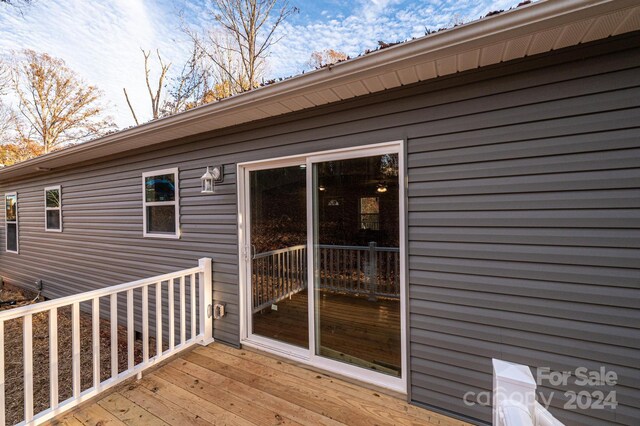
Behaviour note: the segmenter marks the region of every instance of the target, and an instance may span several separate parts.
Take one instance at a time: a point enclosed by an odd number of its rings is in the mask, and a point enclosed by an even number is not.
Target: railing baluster
[[[5,413],[5,368],[4,333],[4,321],[0,320],[0,426],[4,426],[6,422]]]
[[[149,327],[148,286],[146,285],[142,287],[142,333],[143,355],[143,363],[147,363],[149,359]]]
[[[268,263],[268,259],[261,259],[261,264],[262,278],[258,282],[258,284],[254,290],[253,294],[254,298],[253,302],[256,308],[261,304],[263,299],[262,294],[264,290],[268,285],[268,268],[267,270]]]
[[[180,301],[180,344],[184,344],[186,339],[186,322],[185,299],[185,277],[184,275],[180,277],[179,289],[180,295],[179,293]]]
[[[101,382],[100,377],[100,310],[99,305],[100,299],[97,297],[92,299],[92,321],[93,365],[93,387],[98,388]]]
[[[260,293],[265,286],[267,280],[266,271],[266,264],[265,259],[260,259],[260,265],[262,276],[260,279],[256,276],[256,286],[253,290],[253,299],[254,309],[260,305],[261,301]],[[256,273],[257,275],[257,270]]]
[[[133,294],[133,289],[129,289],[131,290],[127,290],[127,364],[130,371],[134,366],[134,325],[134,317]]]
[[[302,249],[301,249],[296,252],[297,258],[297,262],[296,266],[297,270],[296,275],[296,290],[298,290],[302,289],[302,280],[303,282],[302,275]]]
[[[288,293],[289,283],[289,252],[285,252],[284,254],[283,252],[283,279],[282,292],[279,298],[281,298],[286,294]]]
[[[275,288],[274,300],[277,300],[282,293],[283,277],[284,270],[283,265],[283,254],[278,254],[276,259],[277,269],[276,274],[277,272],[277,284]]]
[[[32,315],[28,314],[23,319],[23,355],[24,367],[23,371],[24,383],[24,418],[27,423],[31,421],[33,417],[33,351],[32,328]]]
[[[59,403],[58,390],[58,331],[57,312],[57,308],[54,307],[49,310],[49,349],[50,397],[50,405],[52,409],[56,409]]]
[[[361,288],[361,276],[362,278],[361,269],[361,252],[359,249],[357,252],[357,270],[356,268],[357,276],[357,289],[360,290]]]
[[[268,279],[266,291],[263,289],[263,297],[262,304],[265,304],[274,297],[273,290],[276,285],[276,272],[275,274],[276,269],[275,262],[276,262],[275,255],[267,257],[268,271]]]
[[[111,360],[111,376],[115,379],[118,375],[118,324],[117,301],[118,293],[114,293],[110,295],[110,328]]]
[[[196,301],[195,274],[190,275],[190,291],[191,301],[190,305],[191,323],[191,332],[190,339],[194,339],[196,335]]]
[[[399,262],[400,258],[399,255],[399,251],[394,254],[395,260],[395,283],[394,281],[395,287],[395,292],[400,293],[400,276],[401,270],[400,272]]]
[[[74,399],[79,397],[81,392],[80,359],[80,309],[79,302],[74,302],[72,305],[72,366],[73,388],[73,395]]]
[[[162,326],[163,322],[162,309],[162,282],[157,282],[156,285],[156,358],[161,357],[163,352],[162,343]]]
[[[168,324],[169,328],[169,350],[173,351],[175,344],[175,311],[174,288],[174,279],[170,279],[168,283],[168,296],[169,318]]]

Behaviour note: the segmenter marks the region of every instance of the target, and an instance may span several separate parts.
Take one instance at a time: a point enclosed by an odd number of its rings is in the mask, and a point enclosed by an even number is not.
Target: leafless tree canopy
[[[308,62],[309,68],[319,68],[346,60],[349,57],[346,53],[332,49],[326,49],[322,51],[316,51],[312,52],[311,56]]]
[[[147,51],[141,49],[144,59],[145,79],[146,85],[150,100],[152,118],[155,119],[160,118],[164,103],[162,91],[165,86],[165,80],[167,73],[171,67],[171,63],[165,64],[158,49],[156,53],[160,68],[160,74],[158,78],[157,84],[152,84],[150,80],[150,73],[151,71],[149,61],[151,50]],[[139,122],[127,93],[126,88],[123,89],[126,100],[135,122],[137,126]]]
[[[290,6],[287,0],[213,0],[211,14],[218,26],[201,33],[186,28],[185,31],[213,64],[214,79],[217,84],[226,84],[231,94],[237,93],[258,87],[265,68],[265,61],[272,46],[279,41],[275,30],[292,14],[299,10]]]
[[[8,64],[0,58],[0,96],[4,96],[9,88],[10,82],[10,69]]]
[[[13,88],[19,101],[19,113],[27,124],[17,129],[22,138],[36,140],[42,145],[45,153],[66,144],[82,142],[104,134],[114,126],[109,119],[103,117],[103,109],[100,103],[102,94],[95,86],[86,85],[62,60],[30,50],[24,50],[14,68],[12,78]]]
[[[170,83],[168,92],[169,96],[162,106],[162,115],[167,116],[190,109],[202,104],[213,86],[212,79],[213,72],[212,67],[205,54],[197,42],[193,42],[190,57],[183,66],[178,76],[172,78]]]

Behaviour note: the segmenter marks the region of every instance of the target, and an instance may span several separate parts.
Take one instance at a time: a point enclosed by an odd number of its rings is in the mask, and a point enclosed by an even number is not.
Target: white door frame
[[[405,170],[404,141],[399,141],[341,149],[242,163],[237,164],[238,190],[238,220],[240,303],[240,340],[242,344],[282,356],[347,377],[366,382],[401,393],[406,394],[408,371],[407,354],[408,344],[406,310],[406,267],[405,202],[406,185],[405,180]],[[315,354],[315,323],[313,257],[314,238],[313,225],[313,163],[379,155],[397,153],[399,161],[399,201],[400,267],[401,377],[397,378],[388,375],[327,358]],[[250,245],[250,207],[249,175],[251,171],[291,166],[306,165],[307,232],[308,278],[309,349],[301,348],[251,333],[252,309],[250,309],[251,295],[251,278]]]

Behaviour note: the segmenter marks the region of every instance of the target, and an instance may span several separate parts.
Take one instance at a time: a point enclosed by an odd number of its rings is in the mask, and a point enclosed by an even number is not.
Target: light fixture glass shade
[[[213,174],[211,172],[209,167],[207,167],[207,170],[203,176],[201,177],[202,187],[201,193],[206,194],[213,194],[215,189],[214,178]]]

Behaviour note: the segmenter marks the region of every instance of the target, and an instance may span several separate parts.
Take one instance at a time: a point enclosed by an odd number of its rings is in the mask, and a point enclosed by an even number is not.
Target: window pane
[[[17,202],[16,197],[15,195],[11,195],[6,197],[6,220],[9,221],[16,221],[17,211]]]
[[[7,250],[10,251],[17,251],[17,224],[13,223],[15,224],[7,224]]]
[[[50,230],[59,230],[60,228],[60,211],[58,210],[50,210],[46,212],[47,229]]]
[[[59,208],[60,206],[60,191],[56,189],[52,190],[50,190],[46,191],[46,207],[51,208]]]
[[[361,214],[375,214],[379,213],[379,197],[365,197],[360,199],[361,209]]]
[[[315,238],[313,271],[314,275],[315,340],[316,355],[348,363],[397,377],[401,376],[402,357],[401,344],[400,243],[400,182],[398,177],[397,154],[314,163],[313,168],[313,230]],[[336,205],[333,200],[342,200]]]
[[[154,233],[164,233],[175,234],[176,230],[175,223],[175,206],[171,205],[172,206],[147,206],[147,232]]]
[[[168,174],[166,175],[151,176],[145,178],[145,194],[147,202],[167,202],[175,200],[175,174]]]

